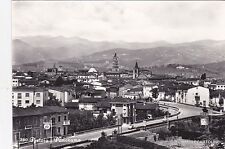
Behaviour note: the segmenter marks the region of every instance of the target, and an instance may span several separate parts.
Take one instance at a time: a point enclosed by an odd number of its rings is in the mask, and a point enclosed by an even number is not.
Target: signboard
[[[51,128],[51,124],[49,123],[44,123],[44,129],[45,129],[47,130]]]
[[[208,118],[204,117],[205,118],[201,118],[201,125],[204,126],[208,125]]]

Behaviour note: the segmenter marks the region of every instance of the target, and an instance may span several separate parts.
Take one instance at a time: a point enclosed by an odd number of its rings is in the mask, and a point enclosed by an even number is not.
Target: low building
[[[200,87],[202,86],[199,86],[195,87],[188,89],[186,97],[186,101],[185,103],[187,104],[199,106],[205,107],[209,107],[210,99],[209,93],[209,89],[208,88]]]
[[[154,111],[158,110],[159,108],[158,104],[154,103],[136,103],[135,107],[136,111],[136,119],[137,121],[146,119],[150,119],[154,117],[153,116]]]
[[[27,139],[28,141],[33,137],[36,139],[40,139],[53,137],[58,136],[66,136],[68,132],[68,126],[70,125],[70,121],[68,119],[68,114],[69,114],[65,108],[54,106],[48,106],[44,107],[37,107],[21,108],[15,107],[17,108],[13,108],[13,142],[17,144],[19,143],[18,140],[26,142]]]
[[[217,83],[215,87],[215,90],[225,90],[225,83]]]
[[[19,84],[19,79],[17,79],[13,78],[12,81],[12,86],[15,87],[21,86],[20,82]]]
[[[17,87],[12,89],[12,102],[13,106],[26,108],[27,107],[32,105],[33,104],[37,106],[38,107],[43,107],[45,103],[48,99],[48,92],[45,88],[27,87]]]
[[[117,121],[120,121],[120,119],[122,123],[129,124],[131,123],[132,124],[136,121],[135,116],[135,104],[136,102],[128,98],[114,98],[114,99],[110,101],[111,108],[112,114],[113,112],[113,115],[117,117]]]
[[[94,111],[98,108],[96,108],[97,103],[102,101],[106,101],[109,99],[105,98],[83,98],[79,99],[79,110],[83,110]]]
[[[48,89],[49,95],[50,98],[57,99],[61,104],[63,106],[66,104],[64,103],[71,102],[75,97],[75,91],[67,87],[52,87]]]

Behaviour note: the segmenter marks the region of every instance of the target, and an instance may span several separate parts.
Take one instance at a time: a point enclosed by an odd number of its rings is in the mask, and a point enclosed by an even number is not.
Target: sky
[[[218,1],[193,2],[163,1],[103,1],[71,1],[23,1],[12,1],[12,32],[13,38],[20,36],[36,36],[43,35],[54,36],[77,37],[84,38],[95,41],[115,41],[138,42],[143,42],[166,41],[176,43],[207,39],[220,40],[225,40],[225,3]]]

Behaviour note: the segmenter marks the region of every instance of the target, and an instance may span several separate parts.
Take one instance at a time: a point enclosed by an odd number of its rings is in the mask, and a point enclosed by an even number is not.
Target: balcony
[[[63,123],[64,126],[66,126],[70,125],[70,120],[64,120]]]

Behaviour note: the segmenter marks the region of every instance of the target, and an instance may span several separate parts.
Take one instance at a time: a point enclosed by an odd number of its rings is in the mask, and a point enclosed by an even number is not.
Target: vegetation
[[[69,115],[69,117],[71,124],[69,128],[69,133],[70,133],[87,130],[91,129],[96,128],[104,127],[114,125],[116,124],[116,120],[114,119],[112,115],[108,115],[106,119],[103,115],[104,114],[99,114],[97,117],[93,116],[92,112],[90,111],[84,111],[74,110],[70,110]]]

